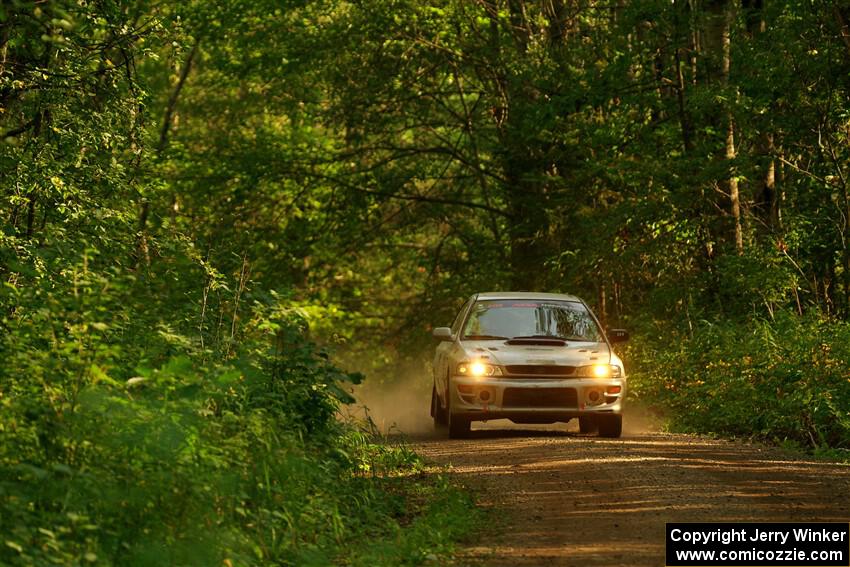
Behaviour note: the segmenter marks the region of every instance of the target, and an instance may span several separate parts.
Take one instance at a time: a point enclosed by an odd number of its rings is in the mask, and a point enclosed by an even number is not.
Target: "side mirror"
[[[432,336],[442,341],[449,341],[453,340],[453,336],[450,327],[438,327],[433,329]]]
[[[607,334],[608,340],[612,343],[620,343],[628,341],[630,337],[628,331],[621,329],[608,329]]]

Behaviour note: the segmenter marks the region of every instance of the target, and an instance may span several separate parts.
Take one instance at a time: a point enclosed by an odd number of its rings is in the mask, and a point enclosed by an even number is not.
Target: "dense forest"
[[[287,1],[15,0],[0,5],[0,558],[3,564],[235,564],[419,563],[447,533],[462,533],[468,501],[452,487],[417,484],[418,500],[441,500],[412,519],[397,479],[423,466],[409,450],[376,444],[367,433],[334,417],[360,379],[391,382],[397,368],[414,368],[428,381],[429,328],[446,323],[469,293],[500,289],[570,292],[586,298],[605,322],[632,330],[626,356],[633,397],[665,410],[673,428],[757,437],[835,452],[850,447],[850,4],[836,0],[369,0]]]

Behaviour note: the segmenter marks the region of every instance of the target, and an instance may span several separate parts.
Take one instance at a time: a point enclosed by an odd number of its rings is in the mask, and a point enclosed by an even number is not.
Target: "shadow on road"
[[[414,447],[434,463],[450,466],[449,473],[476,490],[481,506],[492,509],[494,521],[478,544],[467,549],[461,559],[463,564],[516,566],[561,565],[664,565],[664,523],[676,521],[846,521],[850,502],[835,495],[850,493],[850,466],[816,461],[757,444],[745,444],[681,435],[652,433],[626,434],[621,440],[582,435],[568,426],[532,426],[493,422],[478,427],[468,439],[452,440],[436,434],[414,440]]]
[[[472,429],[468,439],[550,438],[598,439],[600,441],[607,441],[593,434],[579,433],[577,419],[566,423],[540,424],[516,424],[506,419],[500,419],[483,422],[473,422]],[[448,439],[448,432],[446,428],[436,428],[432,426],[422,430],[409,432],[395,428],[390,430],[388,434],[390,438],[405,439],[414,442],[423,442]],[[660,427],[657,421],[648,426],[646,419],[642,416],[637,416],[626,414],[623,438],[633,438],[659,431]]]
[[[515,424],[508,420],[493,420],[486,422],[473,422],[472,430],[467,438],[469,440],[481,439],[520,438],[560,438],[579,437],[584,438],[589,436],[578,432],[578,428],[571,423],[567,424],[560,423],[552,424]],[[388,437],[405,439],[414,442],[441,441],[448,440],[448,432],[446,428],[430,428],[430,431],[421,431],[410,433],[398,430],[389,431]]]

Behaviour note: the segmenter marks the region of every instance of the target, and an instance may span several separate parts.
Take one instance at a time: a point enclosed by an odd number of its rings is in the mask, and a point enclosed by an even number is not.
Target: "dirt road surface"
[[[654,433],[626,434],[622,439],[603,439],[582,435],[569,428],[518,426],[502,421],[484,425],[485,429],[474,430],[470,439],[449,440],[439,435],[416,438],[414,447],[433,463],[450,466],[450,473],[475,491],[481,505],[490,509],[491,526],[485,529],[478,541],[461,551],[458,563],[485,566],[625,565],[664,565],[665,522],[758,521],[850,521],[850,465],[813,461],[774,448],[681,435]]]

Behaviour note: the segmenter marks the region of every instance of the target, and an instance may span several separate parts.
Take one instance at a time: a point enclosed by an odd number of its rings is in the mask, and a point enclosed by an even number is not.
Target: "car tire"
[[[436,391],[436,387],[432,388],[431,409],[431,415],[433,418],[435,428],[440,429],[448,425],[448,419],[446,409],[442,407],[441,403]]]
[[[449,439],[456,439],[468,437],[471,431],[471,421],[467,418],[449,413],[448,427],[449,431]]]
[[[451,439],[455,439],[468,437],[471,430],[471,420],[467,418],[452,413],[451,408],[451,394],[447,392],[446,407],[445,411],[448,419],[448,437]],[[452,388],[450,384],[448,388]]]
[[[601,437],[612,438],[619,438],[622,433],[622,415],[605,415],[603,416],[599,416],[598,427],[599,425],[599,434]]]
[[[592,434],[597,432],[598,428],[597,423],[593,417],[588,416],[586,417],[579,417],[579,429],[580,433],[585,434]]]

